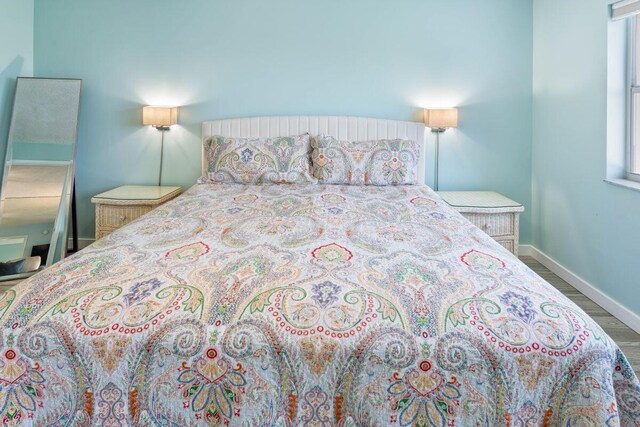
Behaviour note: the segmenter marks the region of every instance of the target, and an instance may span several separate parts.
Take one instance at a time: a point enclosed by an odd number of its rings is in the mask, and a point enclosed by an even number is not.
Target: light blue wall
[[[2,163],[4,159],[12,106],[15,90],[16,76],[31,76],[33,72],[34,24],[34,0],[0,0],[0,174],[2,170]]]
[[[160,135],[154,129],[140,126],[142,104],[182,104],[180,124],[167,135],[165,183],[190,186],[200,173],[200,122],[209,119],[278,114],[329,114],[366,116],[407,120],[419,119],[420,106],[461,106],[461,128],[443,135],[440,189],[489,189],[499,191],[527,205],[527,212],[522,219],[522,242],[530,241],[532,6],[531,0],[269,0],[135,0],[36,0],[35,29],[35,72],[39,76],[84,78],[77,174],[81,237],[93,236],[93,207],[88,200],[96,193],[125,183],[152,184],[157,180]]]
[[[606,0],[534,0],[534,48],[533,105],[534,121],[533,156],[533,244],[548,255],[636,313],[640,314],[640,261],[638,256],[640,240],[640,193],[603,182],[607,172],[607,57],[608,11]]]

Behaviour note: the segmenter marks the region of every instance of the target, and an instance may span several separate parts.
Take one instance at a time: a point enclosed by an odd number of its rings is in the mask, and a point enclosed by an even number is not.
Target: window
[[[636,15],[630,19],[630,31],[631,35],[630,52],[631,69],[630,88],[630,134],[628,152],[627,178],[636,181],[640,181],[640,16]]]
[[[628,124],[625,154],[626,160],[624,168],[624,174],[626,179],[640,182],[640,0],[621,0],[611,4],[611,15],[612,21],[620,21],[624,26],[615,26],[610,28],[618,28],[628,33],[627,54],[620,52],[620,56],[626,56],[626,70],[620,69],[619,71],[626,75],[627,101],[627,114],[626,120]]]

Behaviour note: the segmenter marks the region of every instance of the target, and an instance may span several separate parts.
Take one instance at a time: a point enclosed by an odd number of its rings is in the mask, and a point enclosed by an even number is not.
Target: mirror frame
[[[5,153],[3,175],[0,184],[0,200],[4,200],[5,187],[10,169],[13,146],[13,135],[15,131],[16,107],[18,100],[18,87],[21,81],[43,80],[62,81],[73,81],[79,83],[78,108],[71,159],[69,161],[60,201],[54,222],[47,259],[42,262],[43,266],[50,267],[56,258],[56,252],[60,254],[60,259],[65,258],[68,246],[69,224],[73,196],[75,185],[75,168],[79,130],[81,105],[82,105],[83,79],[71,78],[31,77],[17,77],[16,82],[11,117]],[[11,276],[0,277],[0,280],[9,280]],[[37,272],[23,274],[33,275]],[[29,255],[23,254],[25,258]]]

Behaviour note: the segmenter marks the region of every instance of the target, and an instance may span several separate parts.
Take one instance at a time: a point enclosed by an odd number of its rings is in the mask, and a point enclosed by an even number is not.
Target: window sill
[[[640,182],[638,182],[626,179],[605,179],[604,181],[608,183],[616,186],[630,189],[636,191],[640,191]]]

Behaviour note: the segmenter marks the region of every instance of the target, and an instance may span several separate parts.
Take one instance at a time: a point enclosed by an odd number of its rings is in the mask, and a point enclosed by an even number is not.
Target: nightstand
[[[524,211],[523,205],[495,192],[465,191],[454,191],[450,192],[438,192],[437,194],[467,219],[515,255],[518,256],[519,236],[519,214]]]
[[[91,201],[96,204],[96,240],[100,239],[123,226],[151,211],[160,205],[178,196],[182,191],[180,187],[162,186],[122,186],[115,189],[94,196]]]

